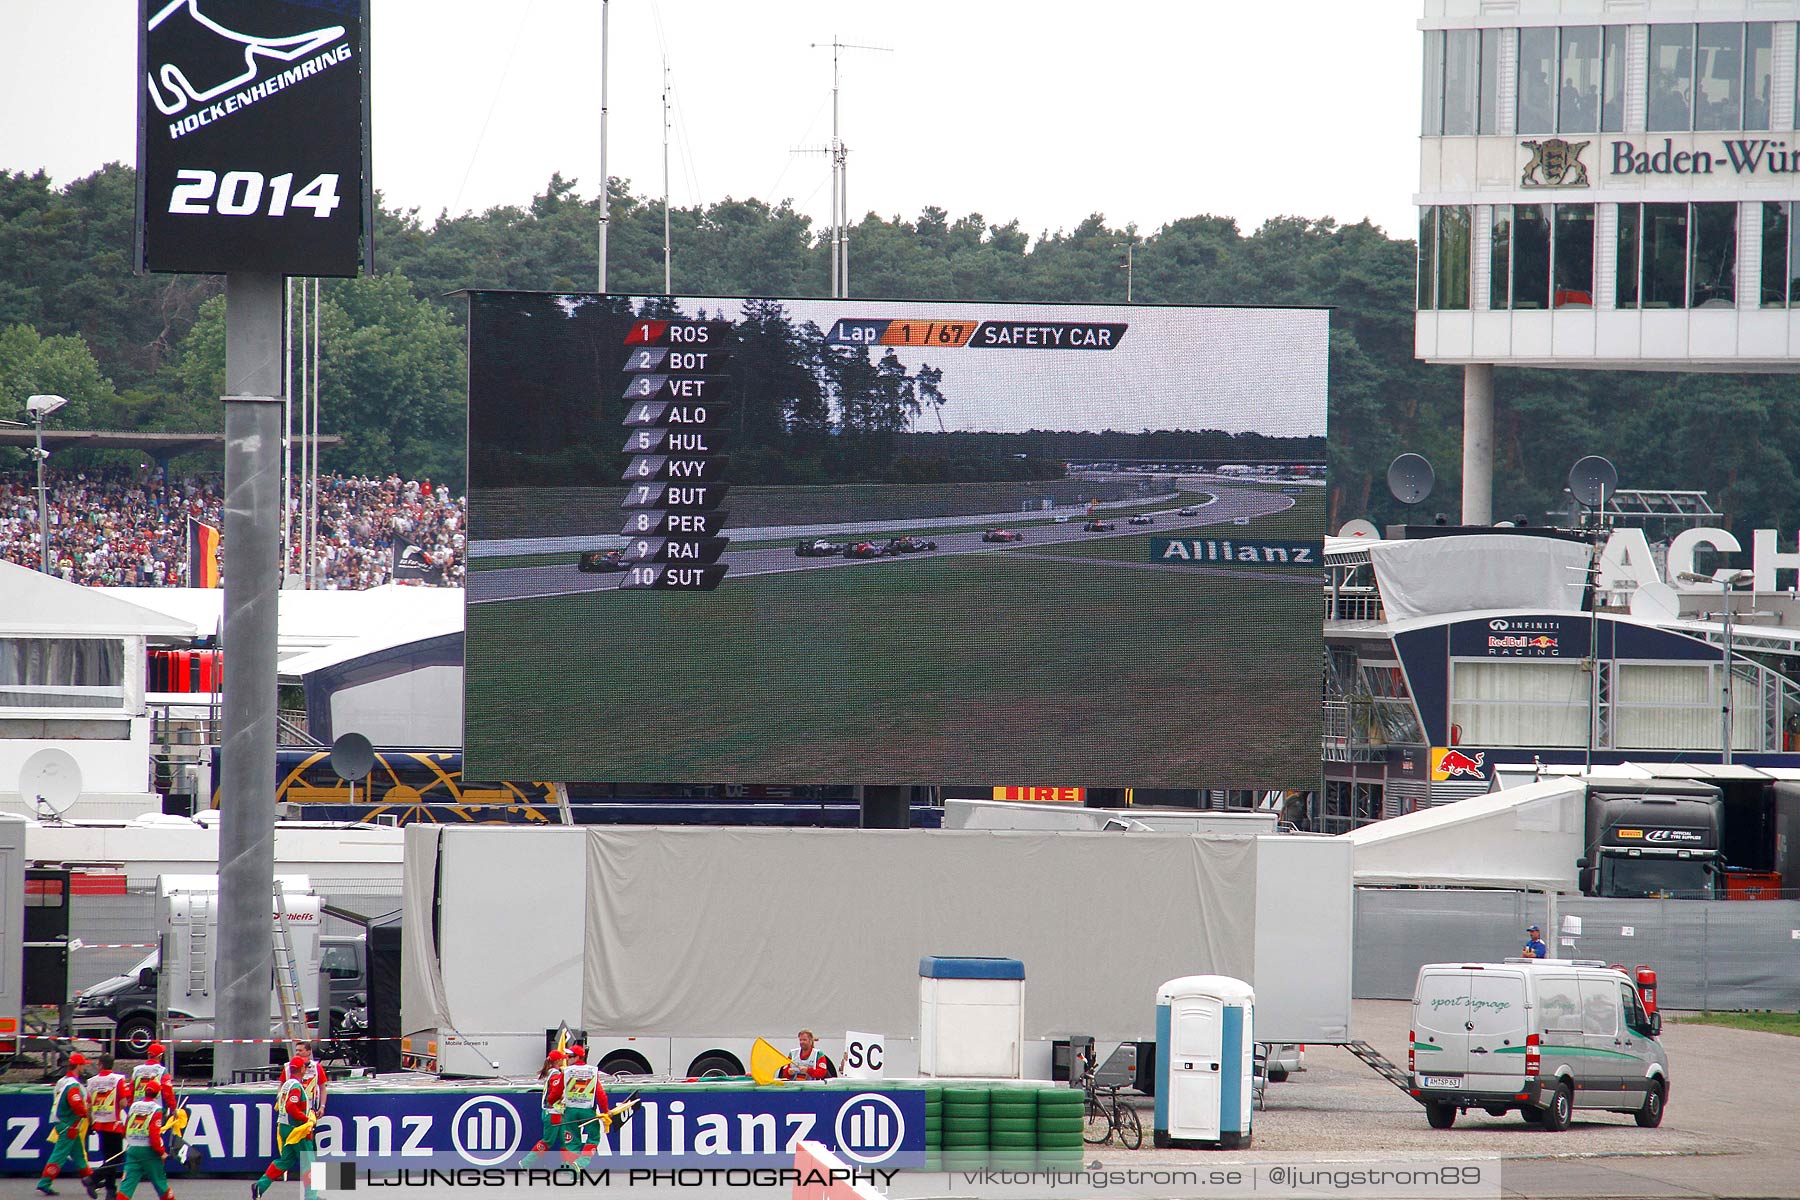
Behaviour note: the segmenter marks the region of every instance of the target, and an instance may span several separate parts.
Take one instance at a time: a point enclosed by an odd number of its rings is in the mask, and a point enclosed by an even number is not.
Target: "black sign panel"
[[[197,273],[255,272],[302,276],[353,276],[368,262],[371,206],[368,164],[368,48],[365,0],[140,0],[138,265],[142,270]]]

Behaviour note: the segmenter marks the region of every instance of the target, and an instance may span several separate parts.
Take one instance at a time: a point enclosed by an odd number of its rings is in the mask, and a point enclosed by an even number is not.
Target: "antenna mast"
[[[670,226],[669,141],[670,120],[669,111],[669,67],[666,55],[663,60],[663,123],[664,241],[663,245],[665,270],[664,295],[672,295],[672,258]]]
[[[839,117],[840,73],[840,51],[848,49],[882,52],[894,52],[888,47],[842,43],[835,34],[830,44],[812,43],[812,48],[823,48],[828,45],[833,53],[832,114],[832,138],[828,151],[832,158],[831,245],[831,293],[833,298],[847,298],[849,287],[848,249],[849,245],[847,191],[847,147],[841,139]]]
[[[598,292],[607,292],[608,270],[609,179],[607,168],[608,66],[608,23],[610,0],[601,0],[601,50],[600,169],[601,180],[598,234]]]

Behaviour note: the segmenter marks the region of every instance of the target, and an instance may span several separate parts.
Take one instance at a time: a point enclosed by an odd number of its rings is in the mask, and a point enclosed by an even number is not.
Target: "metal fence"
[[[1582,934],[1573,950],[1559,946],[1541,894],[1516,891],[1357,888],[1353,990],[1358,999],[1410,999],[1420,965],[1448,961],[1491,962],[1519,954],[1527,924],[1542,924],[1555,954],[1633,966],[1644,963],[1657,970],[1660,1006],[1675,1009],[1800,1009],[1800,901],[1688,901],[1558,897],[1557,919],[1570,914],[1582,919]]]

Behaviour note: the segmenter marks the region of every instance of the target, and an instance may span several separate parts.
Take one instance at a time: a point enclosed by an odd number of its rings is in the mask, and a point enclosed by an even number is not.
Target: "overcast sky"
[[[1278,6],[1234,0],[1116,0],[1103,4],[1021,0],[914,0],[894,5],[783,0],[615,0],[611,3],[610,170],[644,194],[662,191],[662,61],[668,58],[674,103],[670,188],[675,206],[733,198],[788,199],[821,224],[829,217],[827,157],[794,150],[825,145],[831,136],[832,51],[810,45],[840,40],[888,49],[843,51],[840,129],[848,148],[851,211],[912,218],[927,204],[1000,222],[1017,218],[1029,233],[1071,228],[1094,211],[1144,232],[1197,212],[1231,215],[1247,230],[1279,214],[1372,219],[1393,234],[1410,235],[1417,170],[1419,38],[1415,0],[1291,0]],[[419,208],[425,217],[527,201],[558,170],[592,196],[599,171],[600,0],[371,0],[374,182],[390,204]],[[135,153],[135,0],[0,0],[0,168],[47,171],[59,184]]]

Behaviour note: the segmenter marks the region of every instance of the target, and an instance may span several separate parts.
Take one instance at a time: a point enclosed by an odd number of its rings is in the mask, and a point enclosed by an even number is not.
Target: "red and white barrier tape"
[[[167,1038],[159,1039],[165,1044],[212,1045],[255,1045],[286,1044],[294,1039],[280,1037],[274,1038],[225,1039],[213,1038]],[[343,1036],[328,1038],[321,1036],[315,1040],[330,1042],[353,1042],[398,1041],[403,1039],[396,1036],[379,1037],[369,1036]],[[311,1041],[316,1039],[302,1037],[302,1041]]]
[[[68,950],[122,950],[155,949],[159,948],[159,943],[111,943],[103,944],[87,943],[75,938],[66,945]]]

